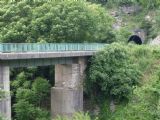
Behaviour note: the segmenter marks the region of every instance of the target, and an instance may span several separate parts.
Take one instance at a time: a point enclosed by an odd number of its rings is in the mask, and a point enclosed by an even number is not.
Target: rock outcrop
[[[158,36],[149,43],[152,45],[160,45],[160,35]]]

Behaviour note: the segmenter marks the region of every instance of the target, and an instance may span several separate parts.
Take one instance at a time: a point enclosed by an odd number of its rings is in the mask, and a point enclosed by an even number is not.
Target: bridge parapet
[[[103,47],[105,47],[103,46],[107,44],[99,43],[1,43],[0,46],[0,52],[4,53],[17,52],[50,52],[67,51],[95,51]]]

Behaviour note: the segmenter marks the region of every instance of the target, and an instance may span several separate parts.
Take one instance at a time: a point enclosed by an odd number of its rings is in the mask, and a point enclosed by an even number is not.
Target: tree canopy
[[[68,1],[49,1],[45,2],[33,1],[27,1],[13,2],[3,3],[0,9],[0,38],[1,42],[19,42],[17,43],[26,42],[43,42],[41,41],[50,42],[106,42],[108,43],[114,41],[114,35],[112,31],[112,22],[113,20],[100,5],[92,4],[88,2],[82,1],[66,0]]]

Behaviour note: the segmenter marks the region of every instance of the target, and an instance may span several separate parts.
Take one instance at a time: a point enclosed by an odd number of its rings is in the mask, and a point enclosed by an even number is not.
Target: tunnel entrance
[[[142,40],[139,36],[135,35],[133,35],[129,38],[128,42],[133,42],[139,45],[143,44],[142,43]]]

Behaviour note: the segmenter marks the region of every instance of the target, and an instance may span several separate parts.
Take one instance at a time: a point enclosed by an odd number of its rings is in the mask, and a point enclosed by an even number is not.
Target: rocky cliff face
[[[136,5],[124,5],[120,7],[120,9],[123,13],[127,14],[131,14],[140,12],[141,8],[140,6]]]
[[[149,43],[152,45],[160,45],[160,35],[158,36]]]

